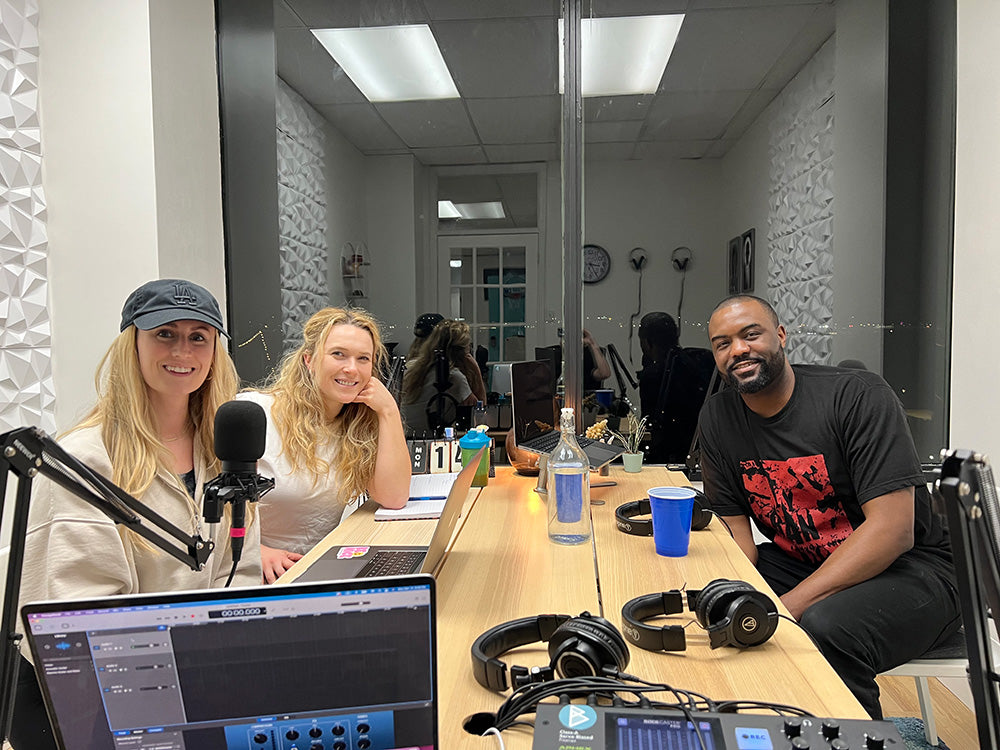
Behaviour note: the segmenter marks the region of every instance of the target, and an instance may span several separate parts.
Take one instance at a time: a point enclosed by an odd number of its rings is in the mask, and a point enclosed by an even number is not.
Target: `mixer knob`
[[[848,743],[842,739],[838,738],[833,740],[830,744],[831,750],[849,750],[850,747]]]
[[[258,744],[264,744],[269,740],[268,735],[264,733],[259,732],[254,735],[254,742]]]
[[[285,735],[288,740],[293,741],[299,738],[300,734],[297,730],[293,728],[288,730]]]
[[[784,732],[787,737],[792,738],[800,736],[802,727],[802,720],[798,716],[784,719]]]
[[[334,736],[342,736],[345,732],[345,728],[342,724],[338,724],[333,727],[331,731]]]
[[[367,734],[370,730],[370,725],[366,723],[359,723],[357,726],[357,732],[360,734]]]
[[[333,750],[347,750],[347,743],[342,740],[336,740],[333,745]]]
[[[310,737],[315,738],[319,738],[322,734],[322,729],[317,726],[313,726],[308,733]]]
[[[837,738],[840,733],[840,727],[838,721],[831,719],[827,719],[822,722],[822,734],[825,739],[830,740]]]
[[[792,739],[791,743],[791,747],[797,750],[804,750],[810,747],[810,744],[807,738],[799,736]]]
[[[885,744],[885,740],[883,736],[876,732],[873,733],[866,736],[866,745],[865,743],[866,750],[884,750]]]
[[[367,748],[371,747],[371,741],[366,738],[362,738],[358,740],[357,747],[361,750],[367,750]]]
[[[310,746],[310,750],[323,750],[323,746],[322,742],[313,742]]]

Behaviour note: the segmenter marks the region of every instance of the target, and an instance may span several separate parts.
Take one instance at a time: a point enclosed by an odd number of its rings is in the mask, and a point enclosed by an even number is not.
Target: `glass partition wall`
[[[834,364],[851,359],[884,374],[905,403],[921,456],[929,460],[946,441],[954,62],[954,3],[853,0],[604,0],[363,2],[359,0],[218,0],[231,321],[240,371],[257,380],[278,360],[275,328],[289,341],[306,315],[323,304],[357,304],[374,312],[399,354],[409,349],[415,317],[428,311],[466,320],[492,363],[535,357],[536,348],[562,344],[567,402],[579,406],[583,393],[583,328],[604,348],[612,345],[630,375],[643,367],[636,327],[644,314],[661,310],[676,319],[683,347],[708,347],[705,326],[711,307],[733,290],[770,298],[789,330],[792,361]],[[362,80],[351,59],[377,44],[377,57],[402,59],[395,80],[432,67],[446,80],[443,93],[385,91]],[[253,266],[276,269],[272,292],[241,296],[240,268],[254,244]],[[242,129],[269,117],[277,164],[262,158],[262,130],[241,147]],[[627,378],[604,381],[639,410],[641,400]],[[278,177],[256,194],[241,198],[240,190],[269,171]],[[357,34],[390,36],[344,51]],[[269,89],[261,70],[269,48],[275,65]],[[412,29],[432,45],[428,58],[408,36]],[[273,201],[273,238],[260,229]],[[239,358],[261,360],[255,371]]]

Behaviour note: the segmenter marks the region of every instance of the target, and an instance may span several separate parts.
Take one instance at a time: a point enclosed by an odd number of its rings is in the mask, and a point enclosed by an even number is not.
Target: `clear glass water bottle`
[[[561,435],[558,444],[548,457],[547,470],[548,535],[551,541],[559,544],[572,545],[584,543],[591,538],[589,463],[586,455],[576,441],[574,413],[572,408],[562,408],[560,420]]]

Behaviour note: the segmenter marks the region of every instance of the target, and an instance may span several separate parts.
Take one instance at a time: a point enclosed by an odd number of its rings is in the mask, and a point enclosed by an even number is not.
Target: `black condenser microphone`
[[[204,487],[203,514],[207,523],[217,523],[221,520],[223,504],[232,504],[230,537],[234,565],[240,559],[245,534],[246,502],[255,502],[275,485],[273,479],[257,475],[257,461],[263,454],[266,442],[266,415],[259,405],[250,401],[230,401],[223,404],[216,413],[214,425],[214,452],[221,462],[221,473]]]

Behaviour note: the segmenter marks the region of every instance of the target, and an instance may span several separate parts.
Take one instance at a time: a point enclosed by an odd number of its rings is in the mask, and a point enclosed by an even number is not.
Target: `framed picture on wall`
[[[740,292],[752,292],[754,288],[754,262],[755,230],[756,229],[752,228],[742,234],[740,238]]]
[[[741,266],[740,262],[741,254],[741,237],[734,237],[728,241],[728,294],[737,294],[741,291],[740,287],[741,275]]]

